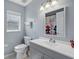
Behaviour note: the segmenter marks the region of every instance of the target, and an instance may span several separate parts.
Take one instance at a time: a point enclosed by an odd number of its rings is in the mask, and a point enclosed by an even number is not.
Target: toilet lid
[[[21,45],[18,45],[14,48],[17,49],[26,48],[28,46],[24,44],[19,44]]]

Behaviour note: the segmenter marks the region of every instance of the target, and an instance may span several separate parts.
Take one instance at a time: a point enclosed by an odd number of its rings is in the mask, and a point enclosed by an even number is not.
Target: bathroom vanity
[[[30,59],[74,59],[74,49],[70,46],[68,42],[58,41],[56,41],[56,43],[49,42],[49,40],[43,39],[35,39],[37,40],[32,40],[30,43]]]

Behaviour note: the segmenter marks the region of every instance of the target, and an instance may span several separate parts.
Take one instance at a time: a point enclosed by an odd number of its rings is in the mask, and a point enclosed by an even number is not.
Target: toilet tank
[[[25,36],[24,37],[24,42],[26,45],[30,45],[30,43],[31,37]]]

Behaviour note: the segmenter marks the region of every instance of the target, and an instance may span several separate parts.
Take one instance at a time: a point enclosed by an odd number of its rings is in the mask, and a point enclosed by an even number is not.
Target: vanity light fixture
[[[44,11],[44,0],[41,4],[40,11]]]
[[[48,2],[45,7],[45,8],[49,8],[50,6],[50,4]]]
[[[41,5],[40,11],[44,11],[44,7],[42,6]]]
[[[48,8],[57,4],[57,0],[47,0],[46,3],[44,1],[41,5],[40,11],[43,11]]]
[[[53,6],[57,4],[57,0],[53,0],[51,4]]]
[[[45,8],[49,8],[51,6],[50,3],[51,5],[51,0],[47,0],[47,2],[45,6]]]

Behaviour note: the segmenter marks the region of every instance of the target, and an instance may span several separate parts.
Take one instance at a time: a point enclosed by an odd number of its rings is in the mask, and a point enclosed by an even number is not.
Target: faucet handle
[[[54,38],[53,43],[55,43],[56,42]]]

